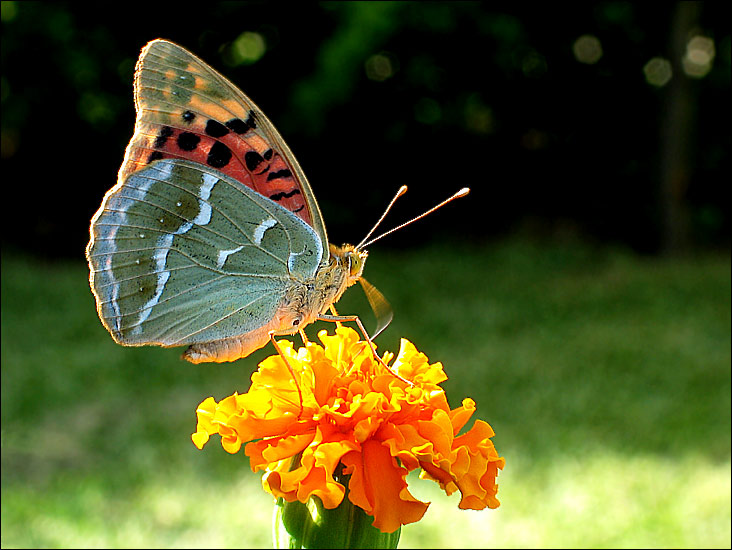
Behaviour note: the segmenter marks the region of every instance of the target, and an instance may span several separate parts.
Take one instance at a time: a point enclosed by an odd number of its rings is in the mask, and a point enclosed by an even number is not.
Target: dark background
[[[466,185],[473,189],[469,198],[378,244],[398,248],[460,237],[480,242],[509,235],[618,244],[642,253],[683,252],[701,248],[729,248],[730,54],[729,11],[720,3],[634,3],[620,2],[491,4],[471,2],[393,3],[201,3],[195,11],[180,3],[75,4],[71,3],[2,2],[2,102],[3,248],[26,250],[45,257],[81,257],[88,237],[88,222],[114,181],[134,124],[132,76],[139,50],[150,40],[161,36],[183,45],[229,78],[257,103],[280,130],[309,176],[334,243],[359,241],[401,183],[411,188],[383,229],[387,229]],[[716,55],[704,77],[689,78],[680,67],[688,40],[697,34],[713,39]],[[674,75],[663,87],[648,83],[643,68],[655,56],[670,60]],[[572,47],[583,34],[598,38],[603,54],[595,63],[579,62]]]

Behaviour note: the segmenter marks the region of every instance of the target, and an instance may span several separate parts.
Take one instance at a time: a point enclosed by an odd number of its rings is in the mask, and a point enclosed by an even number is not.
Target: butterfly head
[[[340,247],[331,244],[331,256],[335,258],[341,265],[346,274],[346,287],[350,286],[358,282],[362,275],[365,264],[368,254],[366,250],[359,249],[352,245],[345,244]]]

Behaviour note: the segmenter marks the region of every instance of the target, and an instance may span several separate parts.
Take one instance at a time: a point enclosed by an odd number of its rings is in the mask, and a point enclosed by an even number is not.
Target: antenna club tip
[[[400,196],[407,192],[407,187],[406,185],[402,185],[398,191],[397,196]]]
[[[465,187],[461,189],[455,194],[456,199],[458,197],[462,197],[468,195],[470,192],[470,188],[466,187]]]

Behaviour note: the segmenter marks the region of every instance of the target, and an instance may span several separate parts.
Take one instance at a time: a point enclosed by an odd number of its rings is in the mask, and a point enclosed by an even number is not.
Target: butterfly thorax
[[[319,313],[324,313],[334,303],[338,301],[345,290],[357,282],[361,277],[368,254],[367,251],[358,249],[352,245],[346,244],[340,247],[330,244],[330,256],[329,263],[319,269],[316,275],[316,288],[322,288],[325,299]]]
[[[313,279],[308,281],[296,281],[291,285],[281,305],[281,309],[287,310],[292,321],[292,329],[296,330],[316,320],[320,314],[325,314],[332,304],[338,301],[347,288],[358,281],[363,271],[367,252],[358,250],[351,245],[345,245],[341,247],[330,245],[330,256],[328,262],[320,266]],[[282,327],[283,331],[291,327]]]

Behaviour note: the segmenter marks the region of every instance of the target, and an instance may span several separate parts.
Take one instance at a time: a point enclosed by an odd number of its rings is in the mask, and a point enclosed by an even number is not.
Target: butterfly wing
[[[153,344],[171,346],[216,341],[244,334],[271,322],[291,281],[308,279],[314,276],[324,252],[321,240],[314,230],[298,216],[224,174],[197,163],[176,159],[164,159],[153,163],[131,174],[105,196],[104,202],[92,221],[90,242],[87,251],[92,285],[100,318],[117,342],[127,345]]]
[[[203,61],[183,48],[169,41],[157,39],[150,42],[143,49],[137,64],[134,85],[137,116],[134,136],[128,146],[124,162],[119,173],[118,182],[124,182],[128,176],[156,160],[167,158],[187,159],[222,172],[241,184],[276,202],[313,227],[323,245],[325,261],[330,253],[323,219],[309,183],[294,156],[272,124],[254,103],[234,85]]]

